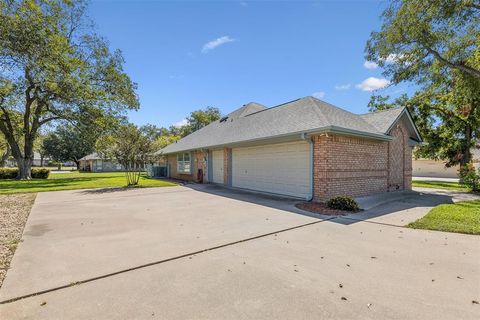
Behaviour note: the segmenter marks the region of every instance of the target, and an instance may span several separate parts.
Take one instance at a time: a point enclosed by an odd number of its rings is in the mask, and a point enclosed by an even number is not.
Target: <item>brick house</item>
[[[219,120],[166,147],[161,150],[171,178],[219,184],[230,187],[283,195],[317,201],[323,201],[338,195],[359,196],[411,188],[412,166],[412,147],[421,142],[421,138],[407,109],[399,108],[361,115],[354,114],[312,97],[307,97],[269,108],[254,102],[247,104]]]

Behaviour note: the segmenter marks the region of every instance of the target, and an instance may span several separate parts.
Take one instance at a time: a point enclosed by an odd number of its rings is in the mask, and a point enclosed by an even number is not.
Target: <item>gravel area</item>
[[[16,248],[21,239],[24,227],[37,194],[22,194],[0,195],[0,287],[1,287]]]

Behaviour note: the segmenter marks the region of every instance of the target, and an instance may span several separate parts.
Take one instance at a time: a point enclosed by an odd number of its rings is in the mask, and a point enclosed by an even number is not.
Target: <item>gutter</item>
[[[313,179],[314,175],[314,153],[313,142],[311,137],[307,137],[307,133],[302,133],[301,135],[301,139],[308,142],[310,146],[310,187],[311,193],[310,191],[310,196],[306,198],[306,201],[311,201],[313,200],[314,190],[314,183]]]

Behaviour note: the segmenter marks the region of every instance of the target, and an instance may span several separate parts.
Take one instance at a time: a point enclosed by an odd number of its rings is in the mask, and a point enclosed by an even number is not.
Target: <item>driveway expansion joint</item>
[[[321,223],[322,222],[335,219],[337,217],[332,217],[295,226],[247,238],[223,244],[177,256],[144,264],[137,266],[110,273],[78,281],[75,281],[68,284],[32,293],[0,301],[0,305],[12,303],[21,300],[68,288],[87,283],[111,277],[121,274],[157,265],[203,253],[231,246],[242,243],[247,242],[285,232]]]

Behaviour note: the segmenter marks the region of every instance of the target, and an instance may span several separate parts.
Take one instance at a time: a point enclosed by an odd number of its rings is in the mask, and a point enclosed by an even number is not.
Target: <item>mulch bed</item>
[[[329,208],[327,207],[325,203],[311,202],[303,202],[301,203],[297,203],[295,206],[300,209],[303,210],[314,213],[331,216],[344,216],[353,213],[355,213],[355,211],[347,211]]]
[[[0,287],[1,287],[4,279],[17,246],[21,240],[24,227],[35,199],[36,194],[32,193],[23,194],[0,195],[0,276]]]

